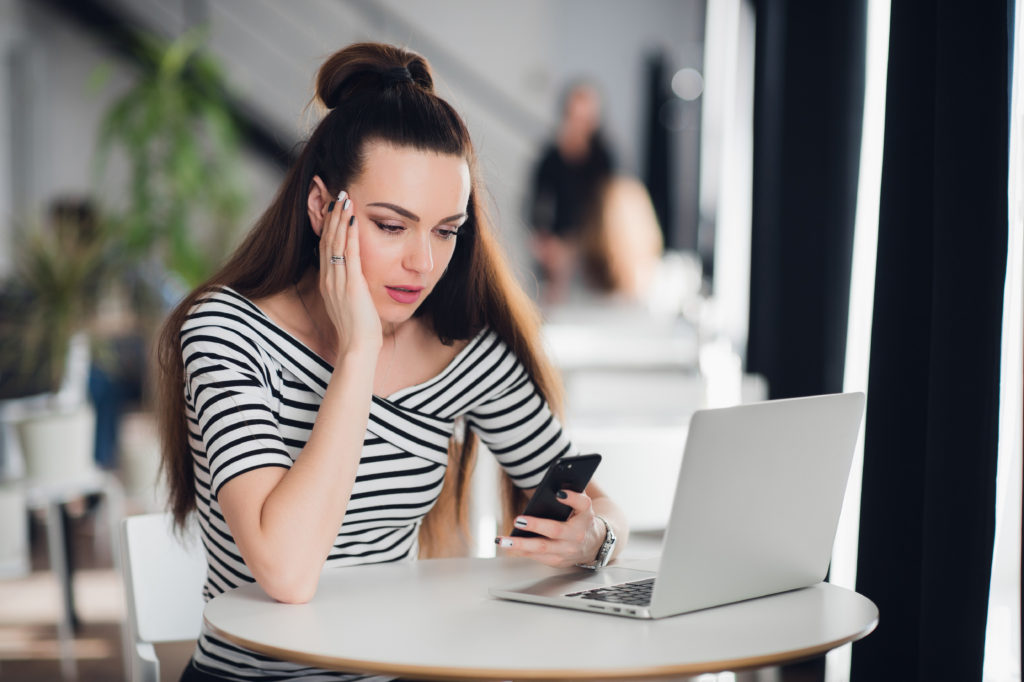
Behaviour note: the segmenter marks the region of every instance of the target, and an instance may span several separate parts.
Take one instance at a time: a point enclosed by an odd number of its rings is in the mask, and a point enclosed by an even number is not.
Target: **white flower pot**
[[[96,471],[94,459],[96,418],[92,405],[87,403],[68,409],[57,410],[28,417],[17,424],[24,461],[26,482],[30,485],[39,484],[58,484],[79,481]]]
[[[155,416],[148,413],[128,413],[123,416],[119,433],[120,443],[119,457],[121,474],[126,495],[146,510],[157,511],[163,509],[167,499],[166,488],[160,475],[160,446]]]

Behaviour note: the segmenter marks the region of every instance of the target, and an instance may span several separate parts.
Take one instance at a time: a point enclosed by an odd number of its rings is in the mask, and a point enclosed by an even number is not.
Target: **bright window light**
[[[884,133],[890,5],[889,0],[868,0],[867,11],[865,70],[865,91],[852,264],[844,384],[844,391],[867,391],[874,290]],[[855,588],[863,457],[864,427],[862,423],[834,547],[829,580],[835,584],[851,589]],[[850,678],[852,645],[846,645],[828,653],[826,660],[826,681],[831,682],[847,682]]]
[[[1021,615],[1020,611],[1022,432],[1021,416],[1024,411],[1022,376],[1022,354],[1024,350],[1024,188],[1024,100],[1024,87],[1019,76],[1024,65],[1024,7],[1017,1],[1016,8],[1011,103],[1008,196],[1009,231],[1007,268],[1004,292],[998,455],[996,486],[996,526],[983,674],[984,682],[1019,682],[1021,667]]]

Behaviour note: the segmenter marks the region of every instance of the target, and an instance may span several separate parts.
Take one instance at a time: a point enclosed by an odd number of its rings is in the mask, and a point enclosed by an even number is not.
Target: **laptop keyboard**
[[[564,596],[620,604],[639,606],[649,606],[651,599],[655,578],[647,579],[572,593]]]

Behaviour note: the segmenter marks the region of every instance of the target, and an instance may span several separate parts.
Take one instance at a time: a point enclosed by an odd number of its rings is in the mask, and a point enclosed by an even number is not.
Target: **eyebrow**
[[[374,206],[383,207],[391,210],[406,218],[416,222],[420,222],[420,217],[408,210],[397,205],[385,202],[376,202],[367,204],[367,206]],[[467,217],[467,213],[460,213],[441,219],[440,223],[448,222],[461,219]]]

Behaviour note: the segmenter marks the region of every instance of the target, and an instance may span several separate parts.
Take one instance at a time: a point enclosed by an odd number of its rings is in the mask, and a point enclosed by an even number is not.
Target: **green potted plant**
[[[230,248],[246,202],[239,144],[239,129],[227,100],[228,86],[216,61],[202,50],[204,32],[194,29],[170,43],[149,35],[137,35],[136,52],[141,69],[133,85],[115,99],[102,120],[99,133],[96,177],[105,179],[110,157],[119,155],[129,168],[124,186],[116,186],[106,211],[114,222],[126,254],[133,259],[155,261],[191,288],[207,278]],[[101,71],[95,77],[97,87],[105,80]]]
[[[176,296],[204,281],[232,248],[247,201],[240,145],[240,129],[228,98],[229,87],[216,60],[203,50],[205,31],[193,30],[170,42],[145,33],[132,36],[138,70],[132,83],[115,97],[99,124],[95,179],[111,235],[116,238],[124,276],[119,281],[131,305],[136,339],[143,348],[149,348],[169,305],[175,303]],[[123,415],[118,452],[120,472],[126,493],[138,499],[151,499],[159,455],[150,407],[152,402],[151,373],[143,371],[140,375],[141,404],[137,413]],[[102,68],[94,74],[92,88],[99,90],[107,82]]]
[[[73,478],[93,468],[94,413],[87,397],[90,344],[88,330],[109,258],[109,241],[86,203],[56,201],[47,222],[29,225],[14,236],[14,274],[2,285],[4,314],[0,326],[0,400],[20,399],[20,413],[13,414],[20,437],[27,478],[34,481]]]

